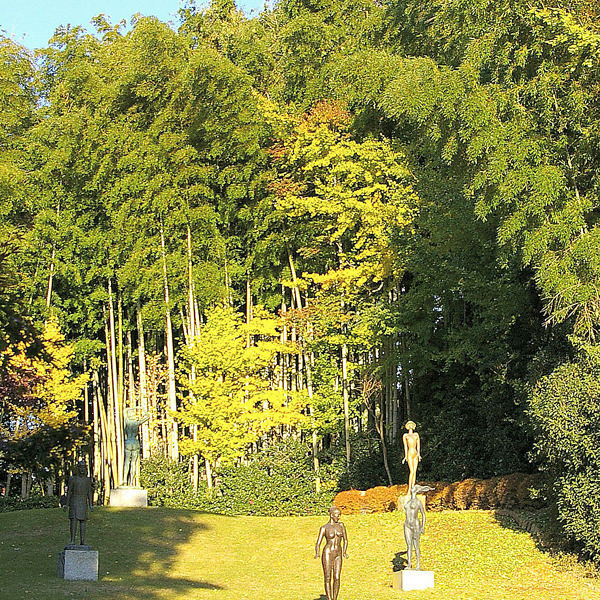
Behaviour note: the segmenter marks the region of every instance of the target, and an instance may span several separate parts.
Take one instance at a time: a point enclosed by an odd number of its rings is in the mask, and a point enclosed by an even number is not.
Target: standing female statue
[[[406,462],[408,463],[409,471],[408,492],[409,494],[416,481],[416,475],[418,464],[421,459],[420,450],[420,441],[419,434],[413,430],[417,427],[414,422],[408,421],[404,427],[409,431],[403,435],[404,455],[402,463]]]
[[[422,501],[415,495],[433,490],[429,486],[413,485],[410,492],[410,499],[403,505],[406,515],[404,526],[404,533],[407,546],[407,570],[412,570],[412,552],[414,547],[416,558],[416,570],[420,570],[420,562],[421,558],[420,551],[420,537],[424,532],[426,520],[425,510]],[[421,516],[421,521],[419,518],[419,513]]]
[[[340,579],[342,564],[342,557],[348,558],[346,551],[348,545],[348,541],[345,527],[339,520],[341,515],[341,511],[337,506],[332,506],[329,510],[329,522],[321,527],[315,547],[315,558],[319,558],[320,547],[324,537],[326,542],[321,556],[324,576],[324,582],[325,592],[327,600],[337,600],[340,586]]]
[[[137,482],[137,471],[140,455],[140,450],[139,429],[140,425],[148,421],[150,417],[146,415],[139,420],[136,419],[136,408],[129,407],[125,409],[124,416],[125,448],[125,452],[123,476],[124,484],[128,486],[134,486]]]

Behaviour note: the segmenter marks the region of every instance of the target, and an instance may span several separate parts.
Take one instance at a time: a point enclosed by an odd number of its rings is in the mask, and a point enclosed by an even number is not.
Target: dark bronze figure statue
[[[341,515],[341,511],[337,506],[332,506],[329,510],[329,522],[321,527],[318,536],[315,547],[315,558],[319,558],[320,547],[324,537],[326,542],[321,556],[324,576],[324,582],[325,592],[327,600],[337,600],[340,586],[340,578],[342,566],[342,557],[348,558],[346,551],[348,544],[347,534],[344,525],[339,520]]]
[[[125,409],[124,416],[125,446],[125,450],[123,478],[124,485],[133,486],[137,484],[137,471],[140,455],[139,427],[151,418],[147,415],[143,416],[140,420],[136,420],[136,408],[130,408]]]
[[[414,431],[416,426],[414,422],[408,421],[405,426],[408,432],[403,435],[404,456],[402,463],[407,462],[409,469],[408,491],[410,494],[411,488],[416,484],[416,475],[418,464],[421,459],[420,450],[420,438],[418,433]]]
[[[416,569],[420,571],[420,536],[424,531],[426,519],[423,503],[416,496],[432,489],[428,486],[423,486],[414,484],[410,490],[410,499],[404,504],[404,508],[406,515],[404,526],[404,533],[408,552],[406,569],[411,569],[412,561],[412,550],[414,545],[416,557]],[[419,512],[422,517],[422,523],[419,519]]]
[[[77,465],[76,473],[69,478],[64,510],[69,510],[70,528],[71,539],[70,545],[75,545],[75,541],[78,522],[80,533],[80,545],[85,546],[85,541],[86,522],[88,519],[88,506],[90,511],[94,509],[92,505],[93,499],[92,482],[91,478],[87,476],[87,467],[86,462],[82,460]]]

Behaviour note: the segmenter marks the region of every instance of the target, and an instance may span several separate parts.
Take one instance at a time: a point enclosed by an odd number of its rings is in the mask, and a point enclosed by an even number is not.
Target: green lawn
[[[97,507],[88,526],[88,542],[99,551],[99,582],[62,581],[56,577],[56,555],[68,541],[68,520],[62,511],[53,509],[0,513],[0,598],[46,600],[73,598],[106,599],[323,600],[321,562],[312,558],[318,527],[326,521],[326,516],[290,518],[232,517],[161,508],[123,509]],[[422,541],[423,567],[435,571],[436,587],[430,591],[402,593],[390,589],[393,567],[404,559],[403,531],[401,514],[343,516],[350,540],[349,559],[344,562],[340,600],[392,599],[401,596],[411,598],[520,600],[600,599],[600,582],[586,577],[584,569],[559,567],[549,556],[539,551],[529,534],[514,529],[510,520],[497,520],[491,512],[482,511],[428,513],[427,531]]]

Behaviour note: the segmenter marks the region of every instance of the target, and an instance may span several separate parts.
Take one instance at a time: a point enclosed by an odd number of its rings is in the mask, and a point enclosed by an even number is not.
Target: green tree
[[[197,434],[181,442],[182,453],[193,455],[201,455],[205,460],[209,490],[213,487],[212,474],[217,464],[227,464],[242,456],[249,446],[277,427],[296,425],[302,422],[301,410],[303,401],[302,394],[272,388],[270,372],[275,368],[274,358],[276,353],[283,350],[279,341],[278,323],[275,319],[256,315],[250,324],[243,326],[238,317],[228,308],[215,308],[208,315],[207,321],[184,354],[186,372],[195,370],[195,378],[189,386],[189,394],[175,416],[183,424],[197,427]],[[256,344],[248,345],[248,336],[257,336]]]

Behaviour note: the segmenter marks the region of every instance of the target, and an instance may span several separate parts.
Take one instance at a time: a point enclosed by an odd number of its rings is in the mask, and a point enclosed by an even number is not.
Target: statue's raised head
[[[329,516],[335,520],[338,520],[341,515],[341,511],[342,512],[340,508],[334,505],[332,505],[329,509]]]
[[[405,426],[406,429],[409,430],[413,430],[416,428],[416,424],[412,421],[408,421]]]

